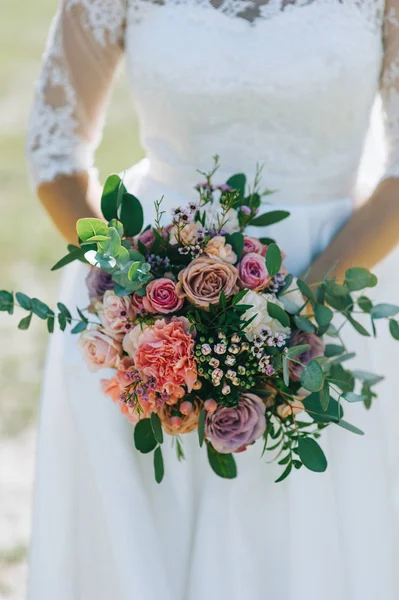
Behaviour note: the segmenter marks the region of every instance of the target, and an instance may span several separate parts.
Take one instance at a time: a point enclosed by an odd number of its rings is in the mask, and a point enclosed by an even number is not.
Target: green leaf
[[[222,309],[226,308],[227,299],[226,298],[225,292],[222,290],[221,294],[220,292],[219,301],[220,306]]]
[[[239,301],[243,299],[248,292],[248,290],[241,290],[233,297],[232,304],[234,306],[238,304]]]
[[[155,479],[157,483],[161,483],[163,479],[164,475],[164,464],[162,452],[161,448],[159,446],[155,449],[154,456],[154,469]]]
[[[282,355],[283,378],[284,383],[288,388],[290,381],[288,360],[286,355]]]
[[[25,294],[20,292],[17,292],[15,296],[18,303],[23,309],[31,311],[31,298]]]
[[[26,330],[29,328],[32,318],[32,313],[31,313],[25,317],[19,322],[18,327],[21,330]]]
[[[157,446],[157,442],[152,428],[151,421],[148,417],[139,421],[135,427],[134,432],[134,440],[136,449],[143,453],[148,453],[152,451]]]
[[[225,235],[226,239],[226,240],[232,247],[238,259],[240,259],[244,248],[244,237],[242,233],[238,232],[234,232],[234,233]]]
[[[71,331],[72,334],[76,334],[80,333],[86,329],[87,327],[87,323],[83,321],[81,321],[75,325]]]
[[[159,444],[162,444],[164,439],[163,436],[163,432],[160,418],[159,417],[155,412],[152,412],[150,417],[152,429],[156,440]]]
[[[389,329],[392,336],[395,340],[399,340],[399,325],[398,321],[394,320],[395,319],[390,319],[389,322]]]
[[[140,233],[143,226],[144,220],[143,209],[141,203],[133,194],[125,193],[122,198],[120,210],[120,220],[123,225],[126,237],[132,237]]]
[[[258,226],[263,227],[269,226],[277,223],[287,218],[290,214],[289,212],[281,210],[274,210],[276,211],[271,211],[258,216],[250,221],[250,225]]]
[[[347,401],[351,403],[362,402],[366,399],[366,395],[361,394],[357,394],[353,392],[346,392],[342,394],[342,397]]]
[[[198,430],[199,444],[201,448],[203,445],[204,439],[204,435],[205,421],[207,414],[207,412],[204,408],[200,413],[199,417],[198,426]]]
[[[272,302],[268,301],[267,305],[267,309],[269,314],[273,319],[277,319],[281,324],[284,327],[289,327],[290,325],[290,321],[289,316],[281,307],[276,304]]]
[[[67,321],[65,316],[63,313],[59,313],[58,316],[58,321],[61,331],[63,331],[65,330],[67,325]]]
[[[374,306],[371,311],[371,315],[373,319],[378,319],[391,317],[396,315],[399,311],[399,307],[391,304],[382,303]]]
[[[13,294],[7,291],[3,290],[4,291],[0,291],[0,311],[4,311],[9,313],[10,315],[13,313],[14,305],[14,299]]]
[[[334,344],[328,344],[325,346],[325,350],[324,354],[325,356],[330,358],[331,357],[338,356],[344,353],[345,352],[345,348],[343,346]]]
[[[109,227],[115,228],[118,233],[119,237],[122,238],[124,233],[123,226],[121,222],[115,218],[111,220],[110,220],[108,224],[108,228]]]
[[[117,230],[113,227],[109,227],[108,231],[110,238],[110,242],[108,246],[106,251],[108,255],[114,257],[118,257],[119,253],[121,249],[121,239]]]
[[[322,423],[337,422],[343,415],[343,409],[334,398],[330,398],[328,409],[324,412],[321,405],[320,394],[318,393],[312,393],[303,400],[304,405],[306,410],[313,421]]]
[[[105,183],[102,195],[101,202],[101,210],[104,217],[107,221],[110,221],[117,218],[117,208],[118,192],[121,185],[123,185],[120,178],[117,174],[111,174],[107,179]]]
[[[303,280],[299,279],[297,281],[297,285],[303,296],[310,300],[312,304],[315,304],[317,301],[315,296],[312,290]]]
[[[246,177],[244,174],[240,173],[232,176],[227,180],[226,184],[228,185],[239,193],[240,198],[244,198],[245,194],[246,182]]]
[[[362,370],[355,370],[351,372],[355,378],[367,383],[370,385],[374,385],[378,383],[384,379],[384,377]]]
[[[370,337],[370,333],[366,330],[364,326],[356,320],[350,315],[346,313],[346,317],[351,324],[357,332],[364,336],[369,337]]]
[[[351,424],[341,419],[340,421],[335,424],[355,434],[360,435],[364,435],[364,432],[358,428]]]
[[[86,262],[84,256],[85,252],[82,248],[77,248],[72,250],[55,264],[51,269],[51,271],[57,270],[77,260],[81,261]]]
[[[98,268],[105,270],[112,270],[116,266],[116,262],[115,258],[111,257],[105,257],[101,254],[94,250],[90,250],[85,253],[85,257],[87,261],[92,265]]]
[[[329,375],[330,382],[336,385],[344,392],[348,392],[353,391],[355,383],[353,374],[351,371],[347,370],[340,364],[335,364],[331,364]]]
[[[262,237],[258,239],[263,244],[267,246],[269,246],[271,244],[276,243],[275,240],[269,237]]]
[[[315,308],[315,317],[316,321],[320,328],[324,330],[324,332],[327,330],[333,317],[333,313],[330,308],[321,304],[317,304]]]
[[[97,235],[90,238],[86,241],[80,243],[83,245],[84,245],[101,242],[106,242],[110,240],[110,237],[105,235]]]
[[[57,306],[60,312],[64,314],[67,321],[68,322],[70,323],[72,319],[72,316],[70,312],[66,306],[63,303],[59,302],[58,301]]]
[[[209,462],[211,467],[215,473],[219,476],[223,478],[232,479],[237,476],[237,470],[235,460],[232,454],[222,454],[217,452],[209,442],[207,445],[207,453]]]
[[[276,481],[275,479],[275,483],[277,483],[281,482],[288,477],[288,476],[291,472],[292,468],[292,462],[289,462],[289,463],[285,470],[284,471]]]
[[[303,387],[307,390],[312,392],[316,392],[321,390],[323,386],[324,382],[324,374],[322,369],[320,365],[317,361],[313,359],[306,366],[303,371],[301,377],[301,382]]]
[[[320,391],[319,397],[321,406],[323,411],[327,411],[329,407],[330,401],[330,396],[329,385],[328,381],[325,381],[323,387]]]
[[[356,267],[347,270],[345,276],[345,284],[347,288],[351,291],[358,291],[363,289],[367,287],[373,287],[376,285],[377,281],[374,275],[371,274],[367,269]]]
[[[365,296],[362,296],[358,298],[357,303],[361,310],[367,313],[371,313],[373,306],[372,302],[369,298]]]
[[[299,345],[293,346],[287,349],[287,351],[285,355],[288,359],[294,357],[298,356],[310,349],[310,345],[308,344],[302,344],[304,345]]]
[[[32,298],[31,303],[31,308],[33,313],[37,316],[42,319],[47,319],[48,315],[52,313],[51,309],[44,303],[38,299],[36,298]]]
[[[268,246],[266,254],[266,267],[269,274],[272,277],[278,273],[281,267],[282,263],[282,259],[281,252],[279,248],[276,244],[272,244]]]
[[[316,472],[324,472],[327,468],[327,460],[323,451],[319,445],[316,441],[310,438],[299,438],[298,443],[298,454],[304,465],[310,470]]]
[[[48,333],[52,334],[54,331],[55,317],[53,316],[48,316],[47,321],[47,325]]]
[[[295,316],[294,317],[294,322],[296,326],[298,329],[307,333],[314,333],[316,329],[313,323],[307,318],[302,316],[297,315]]]
[[[82,242],[86,242],[86,241],[94,236],[107,236],[108,232],[108,227],[106,223],[100,219],[92,218],[82,218],[77,221],[76,228],[78,236]]]
[[[79,316],[83,322],[88,323],[88,319],[84,314],[81,309],[80,310],[77,306],[77,311]]]

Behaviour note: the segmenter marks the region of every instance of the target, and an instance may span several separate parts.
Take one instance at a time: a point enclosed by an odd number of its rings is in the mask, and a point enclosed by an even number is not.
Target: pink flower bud
[[[181,418],[177,416],[173,416],[170,420],[170,425],[174,428],[176,429],[180,427],[182,422]]]
[[[184,415],[190,415],[193,410],[193,406],[191,402],[189,401],[183,401],[180,405],[180,412]]]
[[[205,410],[210,413],[213,413],[216,409],[217,408],[217,404],[215,400],[213,399],[209,399],[205,401],[204,406]]]
[[[200,380],[196,380],[193,384],[193,390],[198,390],[202,388],[202,382]]]

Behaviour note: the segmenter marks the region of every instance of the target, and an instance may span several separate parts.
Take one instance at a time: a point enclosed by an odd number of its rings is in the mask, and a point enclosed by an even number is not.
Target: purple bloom
[[[289,366],[290,378],[294,381],[300,381],[302,372],[304,368],[303,365],[307,365],[312,359],[323,356],[325,347],[321,338],[312,333],[308,333],[297,330],[292,333],[289,347],[300,345],[308,345],[311,347],[295,359],[302,363],[302,365],[295,362],[289,360]]]
[[[266,427],[265,411],[265,407],[261,398],[251,393],[247,393],[242,395],[238,405],[236,408],[227,407],[219,405],[215,411],[207,414],[205,425],[205,434],[212,444],[216,451],[223,453],[228,453],[240,451],[263,435]]]
[[[244,205],[243,204],[240,208],[241,212],[248,216],[251,215],[251,210],[248,206]]]
[[[114,283],[110,274],[96,267],[92,267],[89,272],[86,278],[86,283],[88,290],[90,298],[101,298],[107,290],[114,290]]]

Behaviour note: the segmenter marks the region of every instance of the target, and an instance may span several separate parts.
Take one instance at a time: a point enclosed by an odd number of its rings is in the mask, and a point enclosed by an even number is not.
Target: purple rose
[[[212,444],[216,451],[223,453],[228,453],[240,451],[263,435],[266,427],[265,408],[261,398],[248,392],[242,395],[237,407],[235,408],[220,406],[213,412],[207,414],[205,425],[205,434]]]
[[[148,249],[146,250],[150,250],[153,244],[155,239],[155,235],[153,230],[151,229],[147,229],[147,230],[140,234],[139,238],[138,238],[141,243]]]
[[[291,335],[290,347],[300,345],[308,345],[311,347],[295,359],[297,360],[306,366],[312,359],[323,356],[325,347],[321,338],[312,333],[307,333],[302,331],[296,330]],[[302,365],[292,361],[289,361],[289,368],[290,378],[294,381],[300,381],[302,372],[304,368]]]
[[[107,290],[114,290],[114,283],[111,274],[107,273],[99,268],[95,267],[92,267],[89,272],[86,278],[86,283],[88,290],[90,298],[101,298]]]

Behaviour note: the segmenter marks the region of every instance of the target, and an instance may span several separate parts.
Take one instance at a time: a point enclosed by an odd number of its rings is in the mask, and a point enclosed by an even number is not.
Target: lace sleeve
[[[386,166],[384,174],[384,178],[395,177],[399,177],[399,0],[387,0],[386,5],[383,33],[384,49],[384,56],[383,67],[381,77],[381,94],[383,110],[383,115],[386,149]]]
[[[42,71],[36,86],[35,99],[29,125],[27,145],[28,161],[33,180],[36,185],[54,180],[57,175],[67,175],[81,171],[88,171],[93,167],[94,153],[100,141],[105,108],[115,71],[123,52],[123,37],[125,13],[124,0],[62,0],[52,24],[43,61]]]

